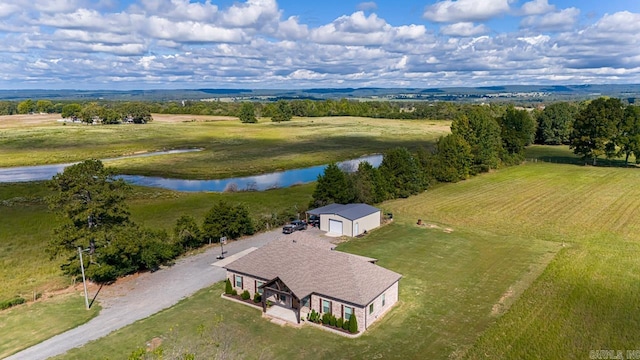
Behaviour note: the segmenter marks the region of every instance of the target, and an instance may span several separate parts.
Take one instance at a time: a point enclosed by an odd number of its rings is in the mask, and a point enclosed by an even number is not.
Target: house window
[[[302,299],[302,307],[309,307],[310,296],[309,298],[309,296]]]
[[[234,275],[235,286],[238,288],[242,289],[243,287],[243,277],[238,275]]]
[[[354,309],[351,307],[344,306],[344,315],[343,317],[345,321],[349,320],[350,318],[353,314]]]
[[[264,283],[264,282],[256,280],[255,285],[255,293],[257,293],[261,295],[263,294],[263,290],[265,290],[259,287],[265,284]]]
[[[279,295],[280,301],[285,302],[286,304],[287,299],[288,298],[284,295]]]
[[[372,314],[374,310],[374,303],[371,303],[369,306],[369,314]]]
[[[382,297],[382,306],[384,307],[386,302],[385,295],[383,292]]]
[[[322,313],[331,313],[331,301],[326,300],[322,300]]]

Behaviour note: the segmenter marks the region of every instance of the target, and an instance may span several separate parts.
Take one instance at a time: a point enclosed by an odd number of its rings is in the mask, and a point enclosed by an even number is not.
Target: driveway
[[[211,247],[202,253],[180,259],[172,266],[153,273],[143,273],[131,279],[118,282],[101,290],[97,298],[103,308],[99,315],[85,324],[55,336],[41,343],[26,349],[7,358],[12,360],[27,359],[33,360],[44,359],[62,354],[73,348],[80,347],[90,341],[98,339],[118,329],[172,306],[181,300],[208,286],[225,279],[226,275],[224,269],[212,265],[220,253],[220,247]],[[260,247],[276,239],[283,238],[316,237],[331,241],[317,228],[309,228],[308,230],[287,235],[282,234],[280,229],[254,235],[225,245],[226,256],[232,255],[252,247]]]

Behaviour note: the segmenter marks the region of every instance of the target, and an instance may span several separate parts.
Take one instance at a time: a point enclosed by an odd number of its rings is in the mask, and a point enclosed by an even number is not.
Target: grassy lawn
[[[387,207],[396,212],[456,226],[464,225],[478,233],[486,232],[521,238],[524,244],[541,238],[567,245],[544,272],[505,315],[480,338],[467,355],[473,359],[498,358],[588,358],[590,349],[636,349],[640,341],[640,312],[640,263],[636,255],[640,250],[640,224],[637,220],[640,215],[640,190],[636,185],[640,180],[640,171],[629,169],[538,163],[505,169],[457,184],[439,187],[421,196],[389,203]]]
[[[241,124],[239,120],[215,117],[180,115],[154,115],[154,122],[144,125],[111,125],[107,126],[71,125],[60,125],[54,116],[49,120],[23,125],[26,120],[18,121],[10,117],[0,117],[0,133],[2,137],[0,167],[79,161],[89,158],[107,158],[144,151],[153,151],[178,148],[204,148],[201,152],[177,154],[113,161],[108,164],[121,173],[186,178],[211,179],[263,173],[276,170],[297,168],[353,158],[366,154],[381,152],[391,147],[402,146],[414,149],[420,146],[427,146],[440,136],[449,132],[449,121],[419,120],[410,121],[353,117],[296,118],[289,122],[274,123],[267,119],[261,119],[259,124]]]
[[[0,312],[0,359],[41,342],[63,331],[77,326],[86,322],[98,314],[100,306],[96,304],[88,311],[84,309],[84,298],[78,294],[69,294],[53,298],[41,300],[37,302],[23,305]]]
[[[62,357],[68,359],[82,359],[87,357],[116,359],[125,358],[137,348],[142,347],[155,337],[166,338],[165,346],[172,348],[188,344],[195,350],[194,339],[199,338],[198,329],[206,328],[206,337],[217,336],[216,342],[228,342],[233,355],[242,358],[415,358],[417,353],[423,358],[442,358],[453,352],[462,352],[502,313],[502,306],[513,300],[544,268],[559,246],[553,242],[531,241],[525,244],[516,238],[470,233],[463,229],[455,229],[451,234],[438,229],[421,228],[402,220],[372,233],[365,238],[352,241],[341,246],[342,250],[379,258],[379,264],[403,274],[400,289],[401,302],[385,317],[360,338],[352,340],[309,327],[297,329],[275,325],[261,318],[260,311],[221,299],[222,284],[218,284],[167,310],[129,326]],[[217,332],[211,328],[217,319],[222,319]]]

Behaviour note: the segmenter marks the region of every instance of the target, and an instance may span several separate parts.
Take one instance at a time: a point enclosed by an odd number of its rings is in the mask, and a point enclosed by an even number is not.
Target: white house
[[[320,229],[334,234],[343,235],[354,237],[363,233],[379,227],[381,223],[381,210],[372,206],[365,204],[359,203],[357,204],[331,204],[315,209],[307,211],[308,214],[319,216],[320,220]]]

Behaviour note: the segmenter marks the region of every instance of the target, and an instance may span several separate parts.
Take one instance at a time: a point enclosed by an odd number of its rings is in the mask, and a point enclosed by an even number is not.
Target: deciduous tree
[[[615,153],[615,148],[613,140],[616,134],[618,125],[621,121],[624,112],[622,103],[619,99],[609,98],[599,98],[589,103],[586,108],[580,111],[576,117],[571,135],[570,146],[576,155],[581,155],[585,162],[591,159],[594,166],[597,164],[597,158],[602,155]]]
[[[501,138],[503,143],[503,147],[507,154],[515,157],[514,161],[519,162],[524,155],[524,150],[526,146],[531,144],[533,141],[535,133],[535,124],[529,113],[525,110],[516,110],[513,106],[509,106],[506,110],[505,114],[500,118],[501,134]]]
[[[238,116],[241,122],[244,123],[257,123],[257,119],[255,115],[255,107],[253,103],[251,102],[243,102],[240,108],[239,114]]]
[[[537,123],[536,142],[542,144],[556,145],[563,144],[569,144],[574,119],[577,112],[577,107],[572,104],[565,102],[559,102],[548,105],[538,116]]]
[[[275,122],[290,121],[292,117],[292,111],[290,106],[288,102],[284,100],[278,100],[275,105],[271,119]]]

